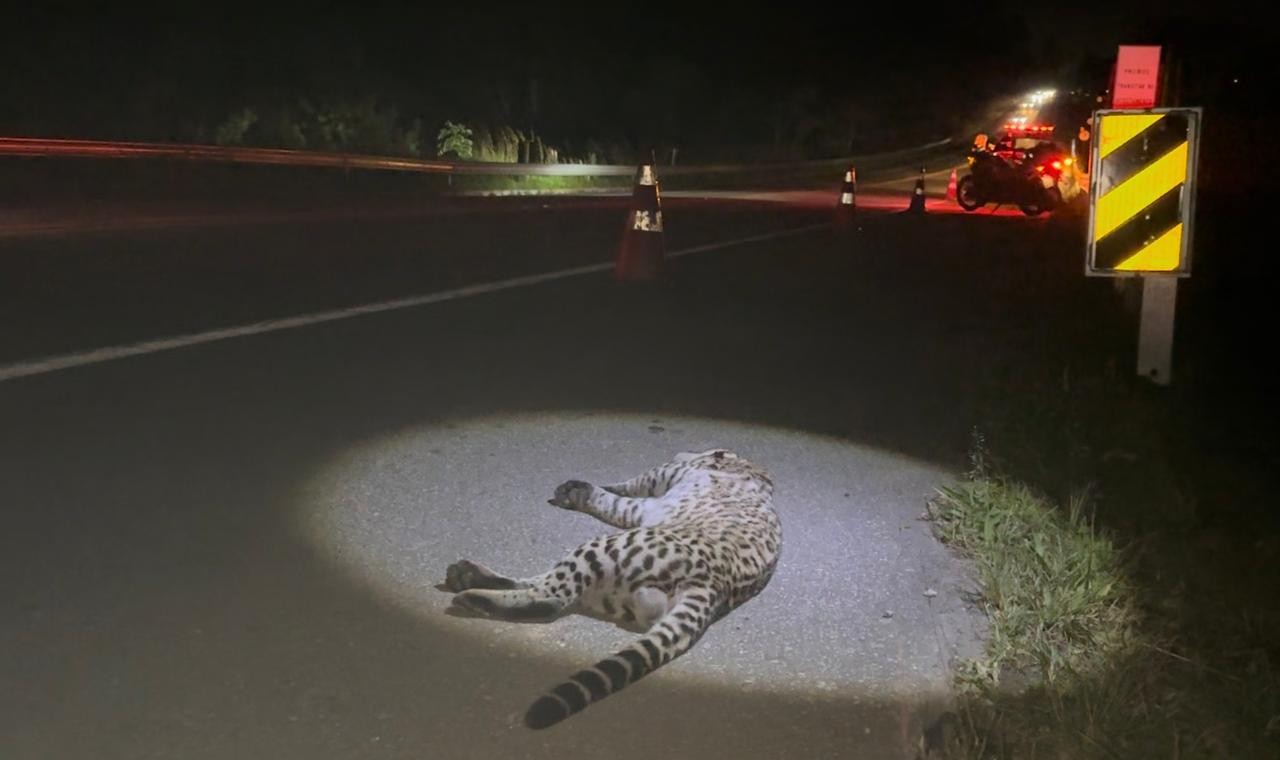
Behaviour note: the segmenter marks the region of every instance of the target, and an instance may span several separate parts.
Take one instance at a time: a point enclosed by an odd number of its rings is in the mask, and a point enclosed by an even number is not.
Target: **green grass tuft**
[[[991,627],[984,655],[957,668],[959,703],[930,757],[1034,759],[1041,758],[1280,758],[1280,665],[1276,656],[1276,619],[1267,600],[1228,595],[1202,554],[1206,542],[1181,532],[1149,535],[1143,547],[1118,547],[1113,536],[1094,525],[1094,502],[1087,494],[1075,495],[1063,509],[1030,488],[993,470],[981,439],[974,448],[969,479],[939,492],[928,510],[938,536],[973,562]],[[1273,576],[1255,576],[1259,594],[1269,595],[1277,586]],[[1257,557],[1255,567],[1274,566],[1274,552]],[[1226,577],[1238,577],[1247,570],[1233,567]]]

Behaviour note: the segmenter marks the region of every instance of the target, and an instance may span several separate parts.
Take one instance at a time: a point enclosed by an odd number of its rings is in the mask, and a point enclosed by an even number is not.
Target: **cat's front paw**
[[[467,560],[460,560],[447,567],[445,585],[449,591],[460,592],[465,590],[482,586],[482,581],[485,575],[477,565]]]
[[[569,480],[557,487],[554,496],[548,500],[549,504],[569,510],[580,510],[585,507],[590,496],[593,486],[586,482],[575,480]]]

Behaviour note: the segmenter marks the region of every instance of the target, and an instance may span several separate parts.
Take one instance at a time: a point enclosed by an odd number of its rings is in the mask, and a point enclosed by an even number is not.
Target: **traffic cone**
[[[913,213],[921,214],[925,213],[925,191],[924,186],[925,168],[921,167],[919,176],[916,182],[908,212]]]
[[[632,199],[632,210],[628,213],[615,268],[615,275],[618,280],[642,281],[655,279],[662,272],[665,250],[659,184],[652,163],[640,167]]]
[[[956,169],[953,168],[948,183],[946,194],[948,199],[954,202],[957,196],[957,187],[958,181]]]
[[[836,211],[836,221],[837,225],[850,223],[856,215],[856,169],[852,166],[846,171]]]

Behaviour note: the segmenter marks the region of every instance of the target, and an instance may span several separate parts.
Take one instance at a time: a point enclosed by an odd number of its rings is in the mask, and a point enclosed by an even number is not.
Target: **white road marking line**
[[[66,369],[181,348],[194,345],[284,330],[371,314],[409,308],[454,300],[588,274],[612,270],[616,263],[607,262],[461,287],[456,289],[357,306],[262,321],[231,327],[53,356],[0,366],[0,382],[28,376],[50,373]],[[747,237],[696,246],[667,253],[668,259],[745,244],[801,234],[823,228],[827,224],[816,224]]]

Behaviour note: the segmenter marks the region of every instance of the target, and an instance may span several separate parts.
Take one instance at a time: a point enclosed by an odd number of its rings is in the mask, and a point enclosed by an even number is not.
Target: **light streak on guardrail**
[[[531,176],[633,176],[637,167],[629,165],[456,162],[435,161],[415,158],[212,145],[0,137],[0,156],[107,159],[162,159],[206,162],[393,171],[437,174]],[[943,140],[910,149],[861,157],[848,157],[804,162],[665,166],[658,168],[663,175],[677,175],[750,172],[773,173],[813,170],[844,166],[852,162],[881,162],[941,148],[951,144],[952,140]]]

